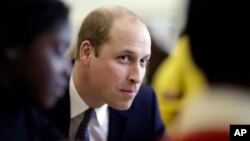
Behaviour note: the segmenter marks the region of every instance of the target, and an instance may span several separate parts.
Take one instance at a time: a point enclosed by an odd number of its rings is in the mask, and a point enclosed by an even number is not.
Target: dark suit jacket
[[[18,107],[14,110],[5,105],[5,107],[1,107],[0,110],[0,140],[3,141],[58,141],[62,139],[66,139],[66,136],[65,136],[58,131],[55,127],[50,124],[46,118],[35,108],[31,106],[23,107],[20,105],[21,108]]]
[[[151,141],[155,140],[163,135],[164,135],[165,131],[164,126],[159,114],[157,102],[154,91],[149,86],[142,85],[129,110],[125,111],[120,111],[113,109],[109,107],[109,126],[108,141]],[[53,120],[56,125],[64,134],[68,136],[69,132],[70,117],[69,98],[69,93],[68,89],[65,98],[60,101],[54,110],[49,113],[49,117]]]

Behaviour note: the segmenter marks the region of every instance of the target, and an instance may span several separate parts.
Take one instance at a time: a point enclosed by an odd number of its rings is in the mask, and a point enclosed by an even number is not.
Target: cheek
[[[90,75],[92,80],[91,80],[93,84],[94,85],[100,88],[100,89],[105,88],[115,87],[118,85],[123,84],[126,79],[127,74],[126,72],[126,68],[124,68],[120,65],[114,62],[108,61],[110,62],[106,61],[108,62],[101,62],[92,66],[91,70],[90,71]]]
[[[48,82],[46,83],[57,83],[61,81],[66,81],[66,79],[69,75],[70,65],[68,65],[64,58],[60,57],[58,57],[53,56],[47,61],[46,68],[47,66],[46,70],[48,71],[43,74],[47,76],[47,80]],[[63,83],[65,82],[60,82]]]
[[[62,73],[63,69],[63,62],[62,61],[58,59],[54,59],[49,65],[48,63],[48,69],[50,70],[50,74],[47,75],[51,75],[53,77],[57,76]]]
[[[37,83],[39,83],[38,87],[39,91],[42,91],[47,94],[55,89],[55,87],[54,83],[60,80],[56,80],[61,78],[58,76],[62,73],[60,71],[61,66],[61,62],[57,59],[47,59],[49,60],[44,60],[41,65],[37,67],[37,73],[36,77],[37,77],[35,81],[37,81]]]
[[[103,64],[102,70],[100,67],[101,73],[103,73],[103,77],[107,78],[105,79],[108,80],[113,80],[114,83],[119,83],[119,81],[123,81],[126,77],[127,75],[126,68],[123,66],[114,62],[108,62],[110,63]]]

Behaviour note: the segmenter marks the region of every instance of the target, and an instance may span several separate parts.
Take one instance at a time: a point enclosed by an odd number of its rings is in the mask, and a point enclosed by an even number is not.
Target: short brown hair
[[[100,48],[99,47],[110,40],[109,32],[115,19],[121,18],[121,17],[129,15],[136,19],[140,18],[134,13],[123,7],[117,6],[113,6],[115,7],[102,7],[95,10],[89,13],[83,21],[80,28],[77,39],[77,43],[76,46],[73,51],[72,56],[75,59],[79,59],[79,52],[81,44],[84,40],[88,40],[94,48],[95,50],[96,55],[97,57],[100,50]]]

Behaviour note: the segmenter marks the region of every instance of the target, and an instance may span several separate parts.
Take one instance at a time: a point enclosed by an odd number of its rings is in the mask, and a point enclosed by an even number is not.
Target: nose
[[[143,78],[145,74],[145,68],[140,65],[140,63],[133,63],[135,64],[131,65],[129,75],[128,77],[129,81],[130,81],[134,83],[138,84],[142,83]]]

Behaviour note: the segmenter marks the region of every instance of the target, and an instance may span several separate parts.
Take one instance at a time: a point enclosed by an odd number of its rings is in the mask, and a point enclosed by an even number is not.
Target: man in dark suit
[[[54,116],[55,124],[72,140],[77,140],[79,131],[86,130],[81,127],[82,121],[86,116],[87,111],[94,108],[94,115],[88,124],[84,124],[88,133],[90,141],[138,141],[155,140],[164,135],[165,131],[158,109],[157,102],[154,91],[149,87],[145,86],[141,86],[146,69],[147,64],[151,54],[151,42],[149,33],[146,27],[140,19],[134,13],[123,7],[103,7],[95,10],[88,14],[81,26],[78,36],[78,40],[76,46],[72,55],[75,61],[69,84],[68,96],[64,100],[60,102],[54,112]]]

